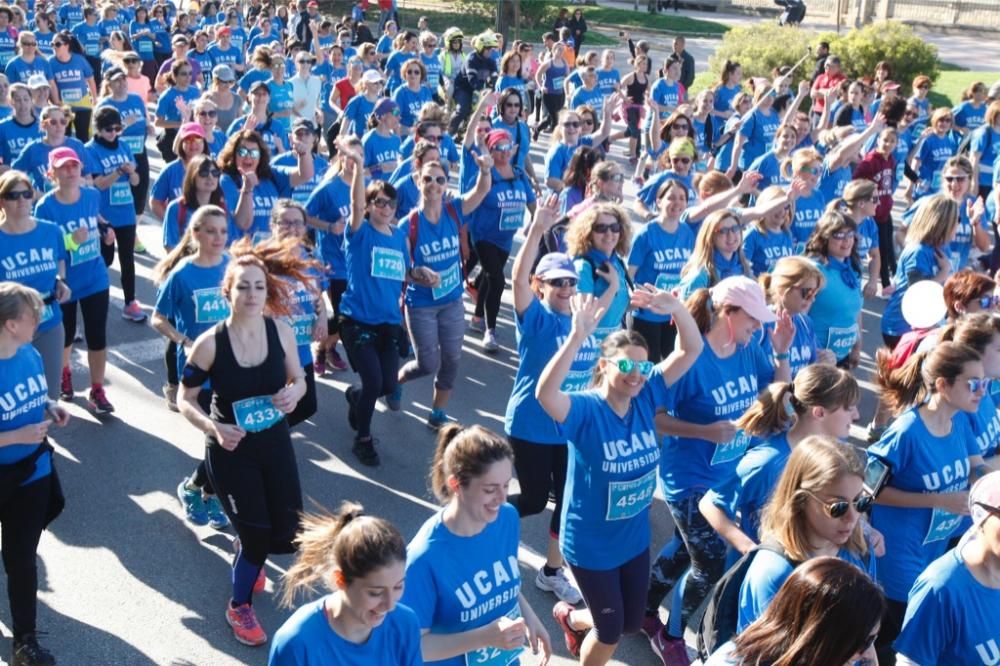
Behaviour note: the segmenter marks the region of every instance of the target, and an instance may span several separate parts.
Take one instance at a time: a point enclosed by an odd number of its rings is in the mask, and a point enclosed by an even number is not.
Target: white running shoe
[[[576,605],[582,601],[582,596],[574,583],[566,575],[563,568],[559,568],[554,575],[550,576],[545,575],[544,568],[540,568],[535,579],[535,583],[538,588],[544,591],[554,593],[556,597],[563,601],[572,605]]]

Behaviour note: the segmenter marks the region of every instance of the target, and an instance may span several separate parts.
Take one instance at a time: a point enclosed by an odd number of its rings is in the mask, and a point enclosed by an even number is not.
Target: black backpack
[[[721,646],[736,636],[739,612],[739,597],[741,587],[751,564],[759,551],[765,550],[778,554],[794,567],[799,563],[790,559],[781,545],[775,542],[764,542],[741,557],[722,577],[714,586],[705,601],[689,620],[688,626],[697,636],[697,649],[699,658],[704,661]]]

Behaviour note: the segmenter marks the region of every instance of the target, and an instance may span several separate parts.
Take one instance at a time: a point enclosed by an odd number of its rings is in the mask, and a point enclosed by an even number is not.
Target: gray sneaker
[[[495,331],[492,329],[488,329],[484,334],[482,344],[484,350],[489,353],[496,353],[501,349],[496,339]]]
[[[540,568],[537,573],[535,580],[536,587],[544,591],[554,593],[557,598],[572,605],[576,605],[582,601],[582,595],[572,581],[566,576],[563,568],[558,569],[553,575],[549,576],[545,575],[544,568]]]

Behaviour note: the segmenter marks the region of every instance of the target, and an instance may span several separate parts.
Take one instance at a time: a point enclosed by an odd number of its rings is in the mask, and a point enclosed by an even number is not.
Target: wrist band
[[[777,354],[777,353],[773,355],[774,360],[778,361],[789,360],[790,358],[790,353],[786,352],[785,353]]]

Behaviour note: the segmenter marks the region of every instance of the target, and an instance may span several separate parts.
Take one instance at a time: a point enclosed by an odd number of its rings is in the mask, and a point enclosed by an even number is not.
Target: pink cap
[[[225,26],[216,30],[216,38],[224,35],[231,35],[232,31],[230,27]]]
[[[969,503],[970,511],[973,522],[977,527],[991,515],[1000,515],[1000,471],[994,471],[980,478],[973,486],[969,494]]]
[[[178,134],[181,141],[189,137],[194,136],[207,140],[204,128],[199,124],[195,122],[190,122],[182,125],[179,130]]]
[[[58,168],[70,162],[74,162],[78,164],[82,164],[81,160],[77,153],[71,148],[63,146],[52,150],[49,154],[49,169]]]
[[[488,149],[492,150],[494,146],[503,141],[512,141],[510,133],[503,129],[494,129],[487,134],[485,139]]]
[[[774,314],[767,306],[763,290],[758,283],[745,276],[732,276],[721,281],[710,289],[713,308],[717,309],[727,305],[735,306],[742,309],[749,315],[761,323],[771,323],[777,320]]]

